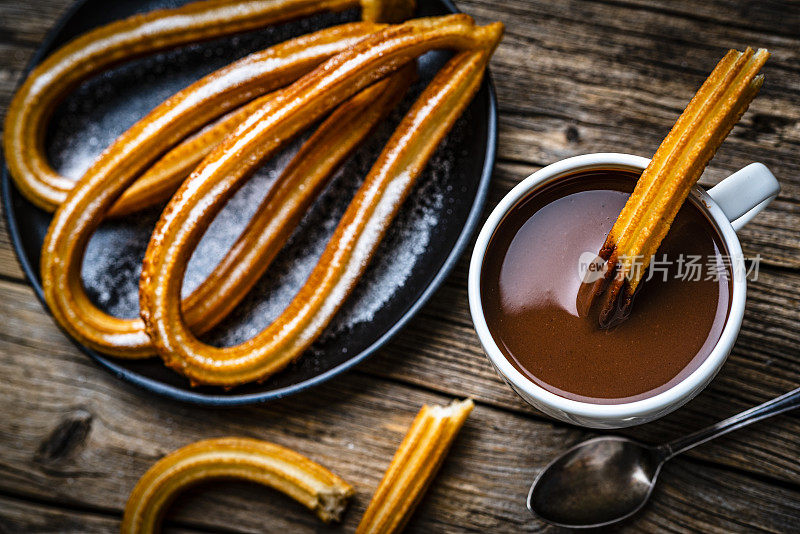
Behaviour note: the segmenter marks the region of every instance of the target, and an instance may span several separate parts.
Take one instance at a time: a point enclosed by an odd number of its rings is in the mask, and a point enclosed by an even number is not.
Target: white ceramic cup
[[[568,399],[545,390],[526,377],[511,364],[495,343],[485,320],[480,291],[481,272],[487,247],[492,236],[505,215],[522,199],[549,183],[567,175],[595,169],[618,169],[639,172],[645,169],[650,160],[639,156],[616,153],[597,153],[572,157],[547,166],[523,180],[504,197],[489,216],[478,237],[471,259],[468,281],[469,304],[473,323],[486,354],[501,377],[526,401],[543,412],[559,420],[592,428],[619,428],[650,422],[675,410],[693,398],[712,380],[728,356],[740,331],[746,301],[746,271],[740,243],[736,232],[775,198],[780,190],[779,182],[763,164],[753,163],[733,174],[708,191],[697,186],[692,189],[689,199],[705,213],[715,226],[724,243],[731,261],[732,278],[731,282],[732,292],[728,317],[718,342],[710,354],[697,369],[671,388],[649,398],[621,404],[596,404]]]

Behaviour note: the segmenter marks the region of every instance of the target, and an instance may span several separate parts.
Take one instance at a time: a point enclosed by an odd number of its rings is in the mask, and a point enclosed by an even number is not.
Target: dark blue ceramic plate
[[[357,289],[322,336],[297,363],[263,383],[241,386],[228,391],[212,387],[191,388],[183,377],[165,368],[157,358],[143,361],[117,360],[81,347],[83,351],[120,378],[145,389],[178,400],[209,405],[235,405],[275,399],[312,387],[342,372],[368,357],[395,335],[434,293],[463,251],[480,216],[494,163],[496,138],[496,103],[491,83],[486,80],[470,107],[434,156],[406,203]],[[273,28],[191,46],[132,61],[85,82],[56,109],[45,142],[51,162],[63,174],[77,178],[113,139],[165,98],[200,77],[243,56],[296,35],[357,18],[358,11],[318,16]],[[358,151],[332,181],[258,285],[227,320],[203,339],[220,346],[237,343],[253,336],[277,316],[305,280],[352,195],[405,110],[450,54],[438,51],[419,58],[420,81],[399,109],[363,148]],[[134,218],[104,224],[90,242],[83,266],[83,281],[91,298],[102,308],[118,316],[136,317],[138,306],[138,275],[147,240],[160,211],[155,209]],[[211,226],[189,264],[184,290],[190,290],[212,269],[247,222],[273,178],[298,144],[294,145],[266,166],[235,196]],[[11,237],[25,273],[43,301],[39,272],[40,248],[51,217],[25,200],[16,190],[5,167],[2,176],[4,208]],[[33,66],[58,47],[88,29],[139,12],[176,4],[167,0],[121,1],[86,0],[75,5],[52,31],[32,61]],[[457,11],[448,0],[421,1],[418,16],[446,14]]]

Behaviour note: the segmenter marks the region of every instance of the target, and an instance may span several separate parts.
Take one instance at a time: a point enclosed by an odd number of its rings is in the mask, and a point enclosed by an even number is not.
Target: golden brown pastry
[[[389,534],[402,531],[442,464],[456,436],[474,407],[473,401],[469,399],[462,401],[454,401],[448,406],[423,406],[413,422],[386,471],[356,530],[356,534]]]
[[[187,376],[194,383],[229,386],[266,378],[299,356],[324,329],[354,287],[391,222],[435,148],[470,101],[481,82],[485,66],[503,32],[500,23],[478,27],[465,14],[409,21],[383,30],[329,60],[254,113],[199,166],[170,201],[156,227],[146,253],[140,285],[141,313],[154,344],[167,365]],[[216,348],[198,340],[183,319],[180,306],[180,292],[186,265],[205,228],[243,180],[287,141],[348,96],[432,48],[463,49],[435,77],[401,123],[356,194],[311,275],[289,306],[270,326],[250,340],[234,347]]]
[[[135,212],[167,201],[179,186],[202,160],[250,114],[269,99],[274,97],[274,93],[268,93],[228,113],[184,140],[161,157],[132,184],[114,204],[107,214],[108,217],[123,217]]]
[[[744,53],[732,49],[720,62],[688,105],[640,177],[633,192],[608,235],[598,256],[606,262],[606,276],[594,283],[582,284],[578,297],[578,309],[605,328],[613,326],[626,318],[630,313],[634,294],[656,251],[669,230],[676,215],[708,163],[755,96],[763,83],[763,75],[757,75],[768,58],[769,52],[763,49],[755,51],[749,48]]]
[[[264,273],[310,206],[326,186],[335,171],[403,97],[409,86],[416,78],[416,70],[410,63],[395,74],[370,86],[339,106],[301,147],[271,187],[255,214],[229,252],[207,278],[184,302],[185,317],[193,332],[205,332],[228,315],[242,298]]]
[[[399,102],[413,74],[405,72],[401,80],[396,77],[385,80],[357,95],[337,109],[328,121],[324,122],[285,169],[241,237],[203,284],[187,298],[186,321],[198,334],[207,331],[221,320],[245,295],[267,267],[288,236],[275,222],[299,217],[337,167],[370,131]],[[102,352],[128,358],[139,358],[153,355],[154,351],[141,319],[123,319],[110,316],[89,302],[80,279],[81,255],[67,255],[68,248],[81,241],[84,248],[112,198],[104,198],[105,207],[97,203],[105,184],[91,171],[100,164],[101,177],[116,177],[117,169],[125,168],[125,157],[115,161],[107,168],[102,166],[106,158],[114,155],[115,143],[78,184],[69,199],[83,191],[85,178],[95,176],[95,182],[88,186],[80,202],[68,202],[56,212],[55,221],[68,220],[68,233],[56,232],[62,228],[53,223],[43,246],[42,276],[45,295],[52,312],[61,326],[82,343]],[[342,127],[349,128],[347,135],[342,135]]]
[[[177,450],[158,461],[140,479],[129,496],[125,509],[121,527],[122,534],[150,534],[159,530],[161,519],[167,508],[178,494],[194,484],[215,479],[241,479],[271,487],[298,501],[312,511],[325,523],[338,521],[354,491],[350,485],[320,465],[289,449],[269,442],[245,438],[219,438],[197,442]]]
[[[57,50],[34,69],[14,96],[5,119],[4,150],[7,164],[18,188],[30,201],[45,210],[54,211],[64,200],[75,182],[61,176],[49,166],[44,149],[44,135],[49,117],[57,103],[80,82],[110,66],[138,56],[199,41],[254,29],[325,11],[338,11],[359,5],[357,0],[207,0],[188,4],[175,9],[159,10],[130,17],[89,31]],[[203,121],[196,124],[195,130],[215,117],[263,93],[254,93],[244,99],[220,100],[204,111]],[[374,6],[367,10],[369,16],[384,14]],[[297,76],[284,79],[287,84]],[[307,68],[294,74],[299,75],[306,72]]]

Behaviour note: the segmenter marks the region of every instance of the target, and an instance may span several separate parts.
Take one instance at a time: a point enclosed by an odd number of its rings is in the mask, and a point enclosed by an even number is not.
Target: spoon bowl
[[[550,463],[539,475],[532,486],[528,496],[527,505],[530,511],[545,521],[558,526],[574,528],[594,528],[617,522],[636,513],[647,501],[653,488],[665,456],[660,450],[625,438],[610,436],[592,439],[573,447]]]
[[[542,470],[533,483],[528,494],[527,507],[536,517],[556,526],[574,528],[593,528],[606,526],[626,519],[642,508],[649,498],[663,464],[674,456],[719,436],[766,418],[800,407],[800,387],[770,401],[688,435],[658,446],[648,446],[626,438],[611,436],[594,438],[576,445],[555,459]]]

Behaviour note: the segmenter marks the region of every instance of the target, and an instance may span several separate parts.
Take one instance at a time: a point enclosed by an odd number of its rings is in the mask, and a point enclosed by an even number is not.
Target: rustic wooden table
[[[289,446],[326,465],[352,483],[358,492],[340,531],[352,531],[412,417],[423,402],[446,402],[453,397],[474,396],[478,406],[408,528],[416,532],[461,531],[506,532],[549,530],[527,514],[523,502],[530,481],[555,454],[593,433],[550,420],[521,402],[491,370],[472,329],[466,302],[467,257],[421,313],[390,345],[355,370],[305,394],[263,406],[215,410],[182,405],[149,395],[112,377],[72,346],[44,311],[23,277],[4,228],[0,241],[0,531],[106,532],[116,529],[127,495],[140,475],[163,454],[198,439],[226,435],[254,436]],[[707,186],[751,161],[764,161],[782,182],[783,192],[771,207],[741,233],[745,253],[763,257],[758,280],[751,285],[743,329],[730,359],[708,390],[678,412],[655,423],[621,432],[648,441],[665,440],[735,413],[792,389],[800,382],[800,9],[794,1],[624,1],[460,0],[457,6],[482,21],[501,20],[507,25],[506,37],[491,63],[500,105],[499,153],[489,208],[520,179],[546,164],[580,153],[607,151],[652,154],[693,92],[728,47],[761,46],[771,49],[764,89],[702,177]],[[695,450],[669,464],[649,506],[625,527],[634,531],[800,531],[800,417],[790,413],[746,429]],[[225,482],[194,490],[174,504],[166,523],[176,531],[288,532],[325,530],[310,513],[287,498],[260,487]],[[0,108],[4,111],[31,54],[72,0],[0,1]]]

